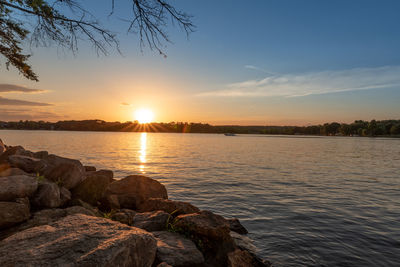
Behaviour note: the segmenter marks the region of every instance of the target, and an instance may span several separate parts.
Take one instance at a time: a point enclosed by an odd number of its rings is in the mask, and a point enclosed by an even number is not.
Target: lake
[[[132,174],[143,174],[158,180],[167,187],[169,198],[189,202],[203,209],[207,209],[227,217],[236,217],[240,219],[259,249],[259,255],[268,259],[276,266],[400,266],[400,139],[377,138],[281,136],[240,135],[231,137],[215,134],[127,133],[40,131],[17,131],[1,130],[0,137],[8,145],[20,145],[32,151],[46,150],[57,155],[78,159],[84,164],[113,170],[117,179]]]

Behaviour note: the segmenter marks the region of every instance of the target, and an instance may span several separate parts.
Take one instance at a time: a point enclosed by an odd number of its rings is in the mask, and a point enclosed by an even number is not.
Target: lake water
[[[191,202],[201,208],[211,210],[226,217],[238,217],[249,231],[249,235],[258,247],[260,256],[267,258],[276,266],[400,266],[400,139],[333,137],[300,137],[244,135],[232,137],[213,134],[121,133],[87,132],[13,131],[0,131],[0,137],[6,144],[13,145],[19,144],[32,151],[45,150],[58,155],[79,159],[84,164],[113,170],[117,178],[132,174],[143,174],[158,180],[166,186],[171,199]]]

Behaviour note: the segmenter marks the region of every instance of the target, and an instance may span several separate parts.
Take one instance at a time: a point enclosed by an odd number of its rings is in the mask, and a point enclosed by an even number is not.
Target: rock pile
[[[117,180],[113,176],[113,172],[108,170],[97,170],[92,166],[83,166],[80,161],[49,154],[44,151],[34,153],[19,146],[6,146],[0,139],[0,266],[173,266],[177,267],[184,266],[229,266],[233,267],[262,266],[270,266],[269,262],[256,257],[256,249],[249,238],[243,235],[248,232],[237,219],[226,219],[209,211],[199,209],[189,203],[170,200],[165,187],[157,181],[144,176],[134,175]]]

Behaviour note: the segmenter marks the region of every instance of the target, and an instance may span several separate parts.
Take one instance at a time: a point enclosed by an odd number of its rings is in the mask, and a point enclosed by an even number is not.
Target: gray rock
[[[98,171],[87,173],[87,178],[72,190],[73,198],[78,198],[92,205],[97,205],[99,201],[103,198],[105,192],[108,186],[112,181],[113,174],[111,171],[101,170]]]
[[[203,210],[197,213],[176,216],[174,226],[179,232],[186,233],[193,237],[193,239],[202,244],[201,249],[206,261],[206,264],[213,266],[227,266],[227,254],[235,249],[235,244],[230,234],[229,224],[223,217],[208,211]]]
[[[0,177],[10,176],[21,175],[28,175],[29,177],[29,174],[22,170],[18,168],[6,168],[0,171]]]
[[[68,215],[79,214],[84,214],[90,216],[97,216],[93,212],[83,207],[79,206],[75,206],[64,209],[56,208],[50,209],[46,209],[40,210],[34,213],[33,214],[30,219],[20,224],[2,231],[0,234],[0,240],[4,239],[18,232],[34,227],[43,225],[47,225],[56,221]]]
[[[39,183],[38,189],[34,196],[33,195],[32,203],[35,207],[42,208],[55,208],[61,206],[61,200],[60,189],[58,185],[52,182],[44,181],[43,181]]]
[[[33,157],[35,158],[42,159],[46,158],[49,154],[47,151],[40,151],[33,153]]]
[[[132,225],[136,214],[136,212],[132,210],[126,209],[122,209],[117,212],[112,214],[111,219],[128,225]]]
[[[228,237],[230,238],[230,232],[229,225],[226,219],[219,215],[213,213],[205,210],[200,212],[192,214],[181,215],[176,218],[176,226],[189,231],[198,235],[209,237],[209,238],[218,240],[222,240]]]
[[[46,209],[35,212],[30,219],[23,223],[17,226],[13,229],[10,229],[12,233],[18,232],[30,228],[38,226],[43,225],[49,224],[58,220],[66,216],[67,214],[66,210],[62,209]]]
[[[0,201],[9,201],[18,198],[31,197],[38,187],[38,183],[35,177],[28,176],[24,175],[15,175],[17,176],[12,176],[0,177]]]
[[[168,219],[171,216],[163,211],[155,211],[151,212],[139,213],[129,209],[122,209],[117,212],[111,214],[111,219],[132,226],[143,229],[150,232],[156,231],[160,231],[165,230]]]
[[[150,198],[144,202],[140,203],[138,209],[141,212],[146,212],[151,211],[162,210],[170,214],[172,214],[176,216],[183,214],[187,214],[201,212],[198,208],[187,202],[177,201],[167,199],[159,198]]]
[[[64,206],[65,204],[71,200],[71,192],[67,189],[65,187],[61,187],[60,190],[60,206]]]
[[[46,178],[53,181],[58,183],[68,189],[73,188],[83,181],[86,177],[86,173],[84,168],[82,164],[77,160],[70,159],[61,157],[54,155],[50,155],[43,159],[44,163],[45,161],[46,166],[41,172]]]
[[[17,198],[15,202],[0,202],[0,229],[3,229],[14,225],[22,222],[26,220],[30,217],[30,212],[29,201],[26,197],[22,199],[18,199]]]
[[[115,195],[118,200],[118,205],[122,208],[126,208],[136,210],[139,205],[143,202],[151,198],[162,198],[167,199],[168,197],[166,188],[162,184],[155,180],[144,176],[136,175],[132,175],[120,180],[112,182],[107,188],[105,194],[105,198],[107,199]]]
[[[170,216],[169,214],[163,211],[152,211],[154,212],[136,213],[135,216],[134,215],[132,226],[140,228],[150,232],[157,231],[161,231],[166,229],[166,226],[168,219]]]
[[[158,263],[157,267],[174,267],[165,262],[163,262],[159,264]]]
[[[157,250],[156,257],[158,262],[164,262],[175,267],[192,266],[201,266],[204,262],[204,258],[201,252],[197,248],[195,244],[190,240],[178,234],[165,231],[161,231],[159,232],[153,232],[153,234],[157,240]]]
[[[229,226],[230,230],[240,234],[247,234],[248,232],[246,228],[240,223],[239,219],[235,218],[231,218],[233,219],[227,219],[227,221],[229,224]]]
[[[252,253],[252,254],[256,254],[257,253],[257,249],[253,242],[249,237],[239,234],[236,232],[231,231],[230,234],[234,241],[237,247],[238,247],[243,250],[246,250]]]
[[[48,225],[38,226],[15,234],[5,239],[0,242],[0,266],[145,266],[150,267],[154,261],[157,247],[155,239],[152,234],[140,229],[124,225],[119,223],[104,219],[80,214],[68,216]]]
[[[0,155],[0,164],[5,163],[9,164],[8,163],[8,157],[12,155],[19,155],[30,156],[32,153],[28,151],[27,151],[21,146],[8,146],[6,150],[1,154]]]
[[[10,166],[21,169],[28,173],[38,173],[43,169],[44,169],[46,165],[45,164],[42,160],[35,158],[27,156],[21,155],[12,155],[8,157],[8,160],[10,164]]]

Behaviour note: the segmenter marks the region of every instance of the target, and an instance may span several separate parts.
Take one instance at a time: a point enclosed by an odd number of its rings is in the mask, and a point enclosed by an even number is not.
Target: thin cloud
[[[0,84],[0,92],[3,93],[15,92],[28,93],[40,93],[44,92],[44,90],[38,89],[33,89],[22,86],[11,84]]]
[[[270,75],[277,75],[277,73],[271,72],[266,70],[253,65],[246,65],[243,67],[247,69],[259,71]]]
[[[0,105],[17,106],[52,106],[52,104],[46,103],[34,102],[30,101],[20,100],[5,98],[0,96]]]
[[[131,106],[131,104],[124,102],[123,103],[122,101],[121,106]]]
[[[55,113],[49,111],[45,111],[28,109],[6,109],[0,108],[0,120],[6,121],[21,120],[52,120],[59,119],[62,117],[61,116]]]
[[[289,97],[297,97],[311,95],[363,90],[385,88],[400,86],[400,66],[386,66],[375,68],[359,68],[344,70],[313,72],[301,74],[293,74],[275,75],[257,80],[250,80],[226,85],[224,89],[197,94],[199,96],[243,97],[270,97],[274,96]]]

